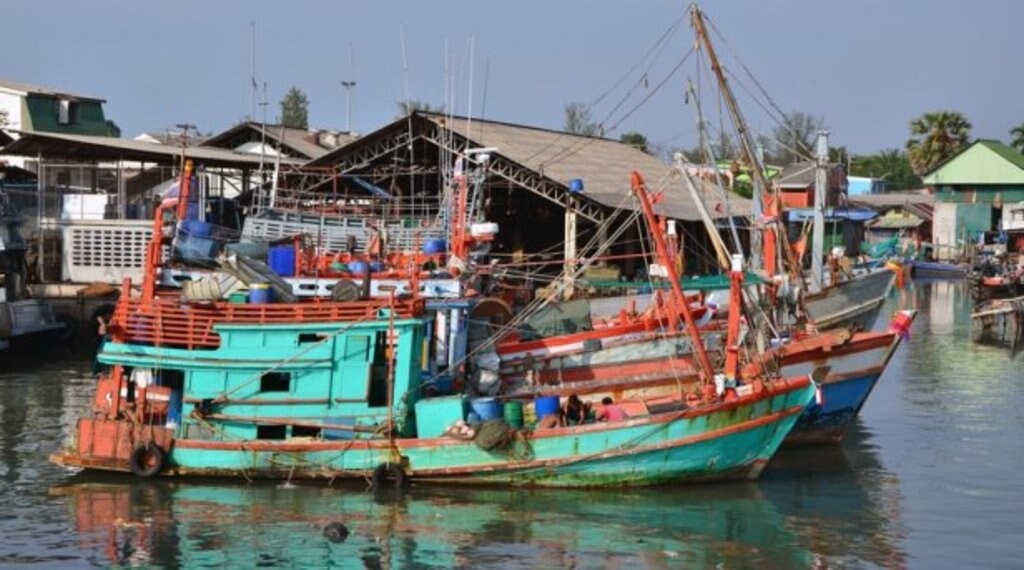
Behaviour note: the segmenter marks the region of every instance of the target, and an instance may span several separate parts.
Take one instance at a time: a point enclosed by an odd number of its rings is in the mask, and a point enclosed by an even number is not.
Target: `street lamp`
[[[351,133],[351,101],[352,97],[351,93],[356,85],[356,81],[341,81],[340,83],[346,91],[346,128],[347,132]]]

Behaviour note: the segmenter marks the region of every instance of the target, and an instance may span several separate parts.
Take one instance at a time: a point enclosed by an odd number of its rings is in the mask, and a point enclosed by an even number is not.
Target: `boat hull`
[[[806,297],[806,309],[819,331],[843,327],[850,327],[869,330],[876,321],[882,305],[892,288],[895,281],[895,273],[887,269],[883,269],[831,286],[820,292]]]
[[[780,445],[815,392],[813,384],[805,378],[777,382],[760,393],[705,408],[655,414],[617,422],[536,431],[523,442],[516,443],[506,452],[485,452],[474,443],[447,438],[379,440],[311,441],[307,442],[176,440],[171,444],[164,475],[297,479],[369,478],[382,463],[398,463],[414,481],[427,482],[566,487],[639,486],[673,482],[755,478]],[[117,471],[130,471],[125,458],[89,455],[90,442],[82,439],[83,430],[80,424],[78,449],[52,456],[54,462],[68,466]]]

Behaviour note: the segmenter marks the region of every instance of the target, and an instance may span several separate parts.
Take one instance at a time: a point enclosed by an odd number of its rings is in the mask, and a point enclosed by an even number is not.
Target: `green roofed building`
[[[66,134],[120,137],[119,128],[112,122],[106,119],[103,108],[104,100],[100,98],[3,79],[0,79],[0,115],[4,115],[6,124],[0,127],[18,131],[50,132]]]
[[[1000,249],[1003,236],[1011,252],[1017,249],[1017,237],[1024,237],[1024,155],[999,141],[991,140],[977,140],[927,173],[923,179],[924,184],[934,189],[935,203],[932,233],[937,255],[941,260],[951,258],[966,245],[984,240]]]

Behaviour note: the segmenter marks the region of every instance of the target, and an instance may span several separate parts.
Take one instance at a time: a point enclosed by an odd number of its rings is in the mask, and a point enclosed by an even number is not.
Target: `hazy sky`
[[[643,58],[688,6],[682,0],[475,1],[295,1],[177,0],[173,2],[4,0],[3,7],[4,48],[0,49],[0,77],[106,97],[106,112],[129,137],[188,121],[204,131],[220,131],[250,114],[250,22],[255,22],[258,82],[268,82],[269,120],[276,119],[282,94],[294,84],[310,96],[310,125],[344,129],[346,121],[342,78],[355,80],[352,129],[366,133],[395,119],[407,83],[411,98],[440,105],[445,99],[445,45],[455,61],[449,83],[457,83],[457,111],[466,115],[470,96],[469,37],[475,37],[472,100],[475,117],[561,129],[564,105],[569,101],[594,102]],[[904,145],[910,118],[942,107],[962,111],[975,124],[974,136],[1007,140],[1009,128],[1024,123],[1024,78],[1020,37],[1024,0],[709,0],[701,5],[728,43],[717,46],[724,56],[734,51],[783,110],[808,112],[823,117],[833,133],[832,142],[862,153]],[[694,110],[682,98],[686,80],[698,81],[692,56],[656,93],[655,87],[690,49],[694,34],[685,20],[662,46],[647,75],[646,88],[638,82],[639,71],[593,108],[593,118],[621,124],[609,137],[635,129],[663,147],[689,147],[694,143]],[[771,130],[771,119],[745,97],[744,110],[756,130]],[[708,120],[718,123],[716,98],[702,89]],[[729,56],[725,65],[745,81],[743,69]],[[401,36],[403,28],[409,72],[403,73]],[[621,117],[649,95],[649,100],[625,120]],[[632,89],[629,99],[614,113],[613,106]]]

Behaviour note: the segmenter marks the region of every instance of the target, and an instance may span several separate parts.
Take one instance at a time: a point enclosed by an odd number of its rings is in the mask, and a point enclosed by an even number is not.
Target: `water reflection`
[[[881,463],[871,434],[858,422],[847,433],[843,446],[823,447],[811,451],[797,448],[783,448],[775,457],[760,483],[761,489],[785,518],[789,528],[804,539],[807,546],[818,558],[845,565],[865,562],[884,567],[904,567],[907,558],[902,545],[906,534],[903,522],[903,499],[898,478]]]
[[[289,566],[393,568],[494,566],[507,567],[746,567],[750,566],[793,567],[861,561],[884,566],[901,565],[898,484],[879,466],[869,445],[852,450],[835,449],[822,454],[802,452],[783,455],[760,484],[738,484],[616,492],[439,488],[414,488],[402,493],[373,494],[360,488],[195,482],[137,482],[121,478],[76,478],[72,483],[53,487],[50,494],[66,501],[81,549],[102,553],[107,563],[120,565],[209,566]],[[342,521],[351,532],[343,542],[324,534],[325,525]]]

